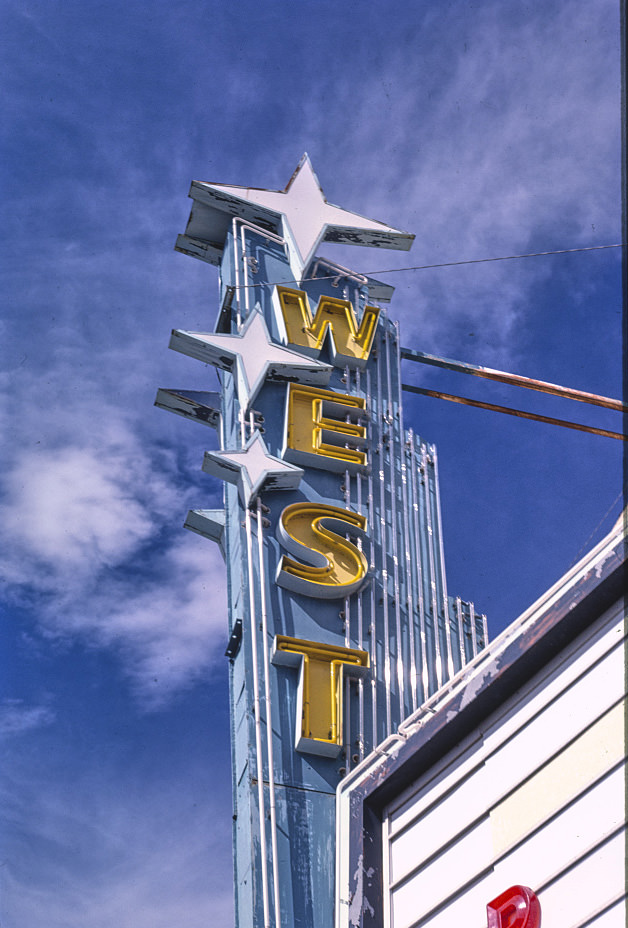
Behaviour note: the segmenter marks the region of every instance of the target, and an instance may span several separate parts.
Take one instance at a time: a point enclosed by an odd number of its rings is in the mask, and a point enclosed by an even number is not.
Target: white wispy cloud
[[[69,620],[55,617],[52,625],[62,633],[69,629],[79,630],[101,645],[113,647],[121,654],[126,673],[141,704],[148,708],[155,708],[167,702],[172,695],[197,683],[223,658],[228,633],[225,566],[217,547],[211,542],[185,532],[173,536],[167,547],[153,560],[153,578],[138,584],[135,578],[123,580],[115,578],[103,583],[91,600],[89,615],[75,610]]]
[[[0,704],[0,735],[7,736],[17,735],[52,723],[55,718],[55,712],[48,706],[30,706],[20,699],[5,699]]]
[[[417,233],[411,254],[345,252],[351,267],[370,269],[463,260],[620,241],[619,145],[619,52],[616,32],[608,28],[612,4],[576,2],[527,9],[525,17],[516,17],[501,4],[486,4],[473,12],[471,20],[459,22],[460,10],[451,7],[437,23],[424,21],[403,49],[389,49],[385,85],[377,72],[352,85],[354,119],[332,181],[343,193],[343,203]],[[404,341],[435,347],[451,340],[468,318],[491,334],[485,363],[509,363],[518,356],[517,326],[533,288],[552,275],[552,259],[530,259],[471,269],[393,274],[388,280],[398,287],[391,313],[402,319]],[[335,129],[312,100],[308,110],[325,154],[337,141]],[[439,54],[437,84],[429,70],[430,54]]]
[[[4,491],[0,512],[10,543],[3,551],[3,574],[14,601],[37,606],[38,625],[48,635],[63,637],[78,635],[89,644],[116,649],[138,699],[148,707],[161,704],[177,691],[193,684],[208,670],[223,647],[227,633],[225,565],[215,545],[181,529],[186,509],[204,504],[198,489],[189,484],[174,451],[165,449],[135,420],[103,398],[104,385],[96,380],[86,392],[75,377],[76,393],[81,399],[67,399],[63,412],[52,408],[47,418],[34,403],[26,403],[18,440],[12,449],[2,483]],[[25,379],[29,386],[18,398],[35,395],[32,381]],[[210,497],[220,486],[209,484]],[[34,434],[43,436],[34,444]]]
[[[10,579],[75,596],[75,588],[104,569],[121,565],[141,545],[147,542],[157,532],[158,524],[149,504],[164,494],[172,498],[172,490],[164,479],[151,473],[148,460],[131,436],[125,444],[113,442],[99,452],[92,448],[74,445],[39,454],[25,451],[18,455],[13,469],[7,476],[7,492],[12,501],[4,506],[4,522],[13,539]]]

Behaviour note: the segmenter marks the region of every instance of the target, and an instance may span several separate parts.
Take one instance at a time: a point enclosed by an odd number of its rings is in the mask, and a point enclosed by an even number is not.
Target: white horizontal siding
[[[384,828],[385,871],[390,887],[389,922],[393,928],[409,928],[414,925],[447,928],[460,921],[479,927],[486,923],[486,903],[509,886],[520,882],[537,890],[543,908],[543,924],[558,928],[576,928],[588,918],[598,928],[608,928],[625,915],[625,904],[618,900],[624,885],[625,861],[621,835],[598,844],[625,820],[625,771],[617,765],[624,753],[623,739],[625,709],[619,704],[624,688],[623,621],[618,607],[602,618],[592,630],[490,718],[476,738],[462,746],[390,805]],[[580,894],[578,903],[559,902],[563,893]]]
[[[621,701],[612,708],[561,751],[548,763],[544,765],[506,798],[491,810],[495,854],[501,853],[582,793],[624,759],[625,702]],[[621,792],[612,796],[618,801],[614,807],[615,825],[623,820],[623,802]]]
[[[625,766],[623,765],[604,778],[594,787],[564,809],[496,863],[493,870],[496,881],[505,888],[516,883],[540,888],[572,862],[581,858],[597,845],[604,836],[610,834],[623,824],[623,813],[625,778]]]
[[[559,928],[580,924],[592,913],[600,909],[605,902],[617,896],[624,889],[626,880],[625,859],[625,830],[591,854],[584,858],[561,878],[539,894],[542,910],[543,925]],[[618,915],[623,914],[621,925],[625,928],[626,922],[625,901],[612,910],[600,916],[596,921],[596,928],[605,928],[615,923]]]
[[[419,915],[434,908],[451,895],[453,873],[458,884],[463,884],[476,876],[478,861],[490,861],[492,851],[490,822],[487,817],[462,837],[444,854],[440,855],[425,866],[408,881],[398,886],[393,895],[393,928],[406,928],[414,923]]]
[[[622,621],[602,624],[586,637],[586,648],[572,648],[522,692],[520,700],[511,702],[497,711],[482,727],[475,738],[471,738],[431,771],[418,783],[408,789],[389,806],[391,836],[400,831],[460,780],[486,757],[497,750],[516,734],[540,713],[534,732],[530,730],[525,736],[540,743],[537,747],[558,750],[553,726],[557,711],[563,713],[560,730],[563,744],[585,727],[587,718],[591,721],[616,701],[623,692],[624,630]],[[520,770],[520,780],[524,775],[521,758],[525,744],[521,742],[515,749],[518,754],[515,769]],[[561,698],[560,710],[553,710],[550,703]],[[580,694],[585,705],[578,707]],[[603,666],[597,664],[602,659],[607,662]],[[602,695],[602,701],[596,696],[597,691]],[[579,684],[574,690],[574,680]],[[507,788],[504,782],[503,795]]]
[[[391,882],[396,883],[412,871],[449,841],[459,835],[461,828],[472,821],[485,816],[490,785],[486,783],[486,768],[482,766],[473,771],[451,794],[446,794],[418,820],[419,835],[416,827],[408,827],[399,833],[390,846],[390,872]]]

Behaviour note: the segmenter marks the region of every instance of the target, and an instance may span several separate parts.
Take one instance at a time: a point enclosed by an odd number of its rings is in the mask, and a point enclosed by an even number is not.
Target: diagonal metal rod
[[[402,384],[402,389],[408,392],[444,399],[461,404],[499,412],[519,417],[547,423],[594,434],[626,441],[628,436],[620,433],[588,426],[581,424],[527,412],[508,407],[483,402],[438,391],[430,390],[407,384]]]
[[[522,387],[553,395],[560,396],[589,404],[624,412],[628,411],[628,405],[619,400],[550,383],[526,377],[454,360],[443,358],[407,348],[401,348],[401,358],[468,374],[503,383]]]

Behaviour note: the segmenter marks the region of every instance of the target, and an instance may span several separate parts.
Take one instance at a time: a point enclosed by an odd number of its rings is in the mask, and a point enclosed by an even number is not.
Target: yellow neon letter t
[[[299,667],[299,676],[295,744],[296,750],[331,757],[337,756],[342,745],[343,699],[343,671],[354,675],[363,676],[369,668],[368,652],[283,636],[275,636],[272,662],[277,665]]]

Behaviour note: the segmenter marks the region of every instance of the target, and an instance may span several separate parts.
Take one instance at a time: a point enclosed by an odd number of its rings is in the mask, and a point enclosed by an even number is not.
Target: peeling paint
[[[350,822],[339,822],[340,834],[348,827],[348,856],[353,862],[360,851],[359,862],[351,884],[361,898],[354,900],[351,922],[339,921],[340,925],[356,928],[364,924],[364,914],[372,909],[365,897],[364,877],[369,881],[362,854],[368,864],[381,860],[383,804],[414,781],[423,764],[432,765],[435,756],[441,756],[471,734],[481,737],[483,719],[498,705],[519,689],[562,648],[582,633],[585,628],[622,596],[624,591],[622,569],[626,556],[626,545],[621,524],[556,584],[485,651],[482,659],[453,682],[451,689],[443,688],[431,705],[418,710],[419,718],[404,723],[405,743],[383,744],[360,764],[358,779],[339,788],[339,816],[349,800]],[[370,900],[375,905],[374,924],[381,925],[383,914],[377,885],[373,884]],[[435,713],[425,716],[426,709]]]
[[[606,557],[601,560],[599,564],[596,565],[595,570],[595,575],[598,580],[603,576],[605,566],[608,560],[616,558],[616,552],[611,550]]]
[[[356,870],[353,875],[353,880],[355,887],[349,908],[349,924],[358,927],[362,910],[363,888],[363,855],[360,854],[358,861]]]
[[[482,688],[486,682],[490,680],[492,676],[498,672],[499,668],[497,659],[495,659],[479,674],[472,676],[464,690],[458,711],[462,711]]]

